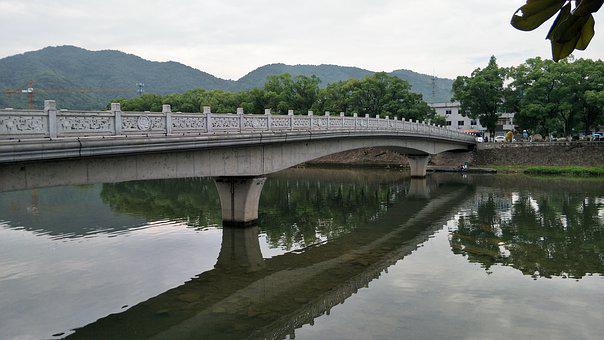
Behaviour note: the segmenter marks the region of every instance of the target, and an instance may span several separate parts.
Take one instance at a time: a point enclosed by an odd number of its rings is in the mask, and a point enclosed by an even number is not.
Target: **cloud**
[[[71,44],[90,49],[117,49],[153,60],[175,60],[225,78],[238,78],[254,68],[272,62],[315,64],[328,63],[388,71],[403,68],[450,77],[469,73],[495,54],[503,65],[513,65],[535,55],[550,57],[549,46],[545,38],[547,26],[532,32],[519,32],[509,25],[510,16],[524,0],[464,0],[452,1],[440,0],[408,1],[382,0],[334,0],[278,1],[274,0],[134,1],[121,0],[93,1],[40,1],[0,0],[0,57],[53,45]],[[588,50],[575,55],[594,58],[604,55],[601,33],[597,34]],[[595,19],[599,23],[604,21],[603,15],[599,12]]]

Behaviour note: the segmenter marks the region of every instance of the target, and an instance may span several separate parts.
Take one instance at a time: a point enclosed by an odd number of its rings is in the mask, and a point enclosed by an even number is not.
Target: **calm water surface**
[[[244,229],[221,228],[219,199],[211,179],[181,179],[49,188],[0,194],[0,339],[79,338],[234,338],[362,339],[519,338],[602,339],[604,328],[604,181],[500,176],[431,175],[426,181],[410,179],[398,171],[294,169],[270,176],[261,195],[259,225]]]

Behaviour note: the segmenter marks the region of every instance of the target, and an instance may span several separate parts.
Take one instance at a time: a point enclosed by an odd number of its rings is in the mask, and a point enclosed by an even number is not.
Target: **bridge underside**
[[[102,156],[98,150],[106,150],[107,147],[93,149],[80,147],[77,157],[48,160],[48,150],[40,150],[26,162],[18,161],[0,165],[0,191],[20,190],[39,187],[119,182],[135,180],[198,177],[257,177],[286,169],[325,156],[351,150],[372,147],[386,147],[400,153],[410,155],[412,175],[420,177],[425,176],[425,166],[428,156],[451,150],[468,150],[472,145],[444,140],[394,137],[350,137],[324,139],[308,136],[306,140],[288,141],[281,138],[277,141],[269,143],[270,137],[260,136],[258,142],[220,147],[212,147],[184,150],[176,148],[165,150],[150,149],[152,152],[124,153],[111,156]],[[136,144],[145,145],[158,145],[144,140]],[[130,139],[130,143],[135,145],[136,140]]]
[[[123,182],[127,181],[171,178],[214,177],[221,202],[223,221],[228,224],[246,225],[258,219],[258,206],[265,175],[289,168],[325,156],[351,150],[372,147],[385,147],[408,156],[412,177],[425,177],[429,155],[451,150],[468,150],[468,144],[428,138],[409,138],[389,136],[353,137],[321,139],[313,135],[301,140],[288,141],[284,140],[267,142],[271,137],[259,136],[260,141],[249,141],[245,144],[220,147],[209,147],[187,150],[171,149],[140,153],[123,153],[113,156],[82,156],[99,154],[107,150],[107,143],[94,147],[79,147],[79,157],[73,158],[0,164],[0,192],[52,186]],[[118,145],[125,150],[124,144],[152,146],[162,143],[145,141],[140,142],[131,139]],[[52,151],[52,155],[69,154],[70,150],[57,148]],[[39,157],[45,159],[43,150]]]

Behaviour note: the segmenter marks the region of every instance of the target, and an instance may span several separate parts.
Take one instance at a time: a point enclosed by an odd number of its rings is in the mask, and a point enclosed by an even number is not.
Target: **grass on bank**
[[[521,173],[533,175],[546,175],[569,176],[592,177],[604,177],[604,166],[489,166],[495,169],[499,172],[508,173]]]

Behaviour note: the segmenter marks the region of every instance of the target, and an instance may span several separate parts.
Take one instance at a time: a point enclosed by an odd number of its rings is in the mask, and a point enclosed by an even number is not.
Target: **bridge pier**
[[[427,166],[429,159],[430,155],[409,155],[407,156],[410,167],[410,174],[412,178],[422,178],[426,177]]]
[[[258,224],[246,227],[235,227],[225,226],[222,230],[222,241],[220,251],[215,268],[233,270],[243,269],[250,270],[254,270],[260,268],[263,263],[263,258],[258,237],[259,233],[259,229]]]
[[[245,226],[254,223],[258,218],[258,209],[261,192],[266,179],[263,177],[219,177],[214,179],[221,203],[221,208],[223,223],[226,226]]]

